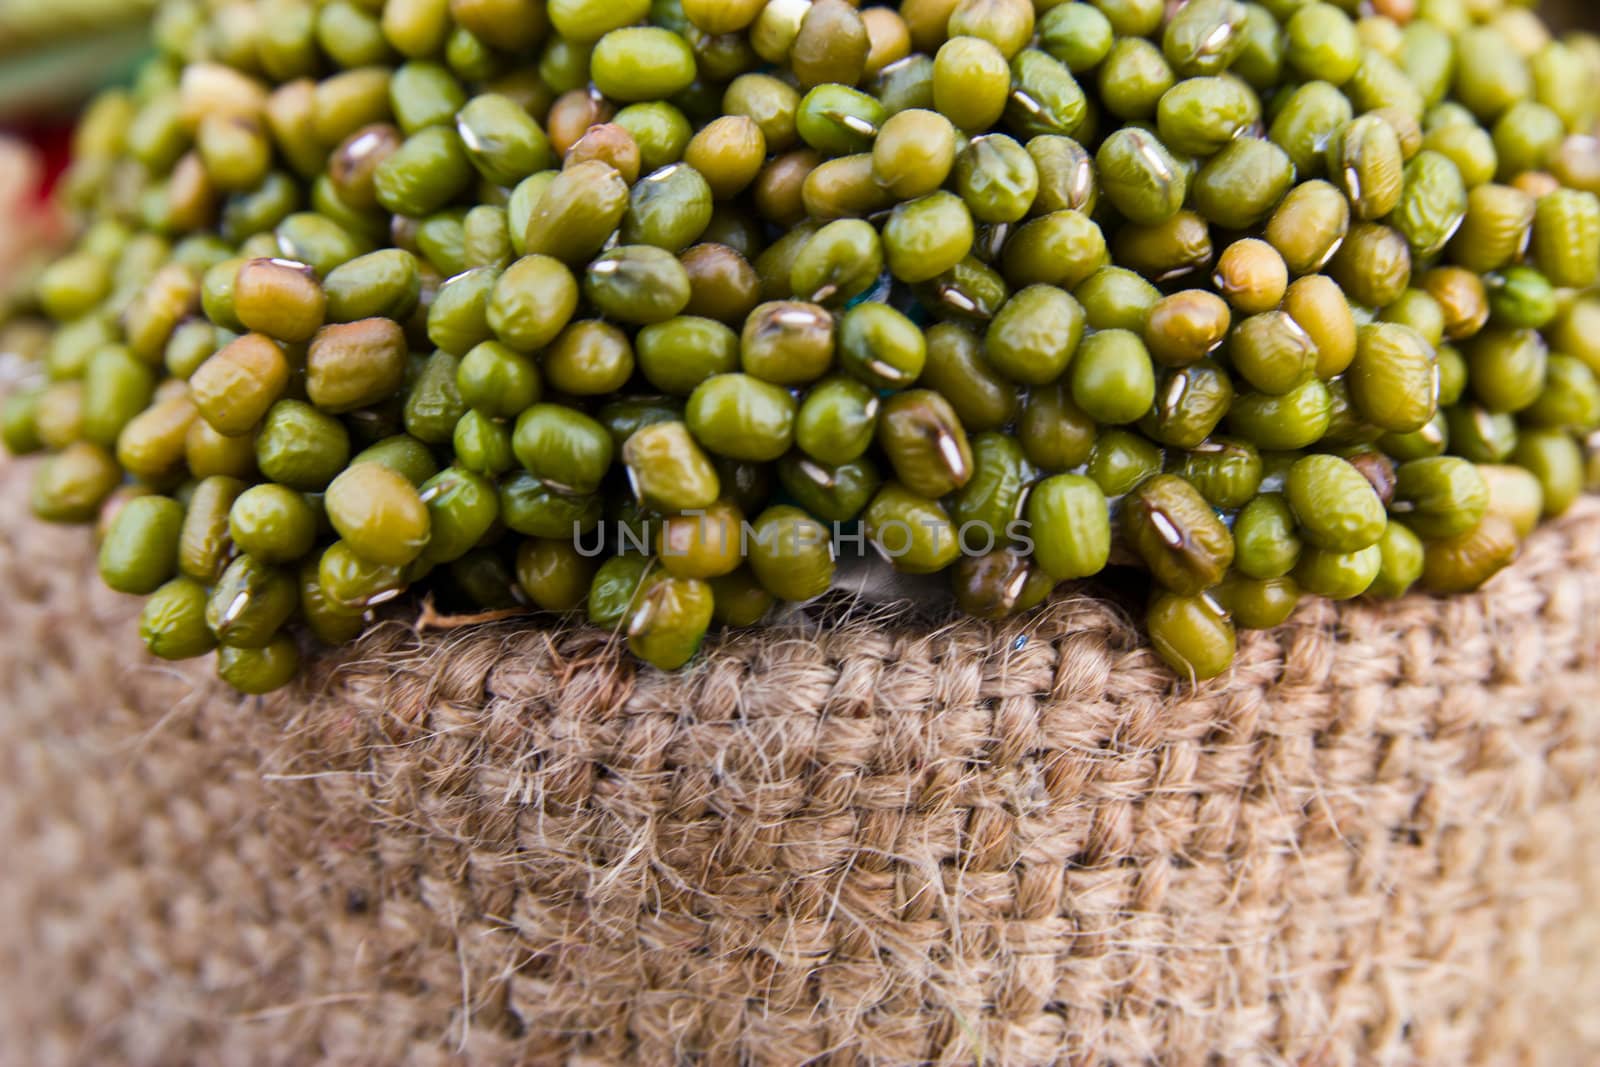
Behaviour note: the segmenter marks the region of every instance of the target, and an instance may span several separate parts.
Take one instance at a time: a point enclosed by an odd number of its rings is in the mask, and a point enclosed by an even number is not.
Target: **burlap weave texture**
[[[1453,600],[1305,607],[1280,631],[1248,636],[1234,674],[1196,689],[1172,684],[1126,619],[1099,599],[1066,597],[1027,622],[922,629],[862,620],[836,632],[740,634],[677,678],[635,669],[601,633],[513,623],[421,637],[391,625],[319,671],[306,688],[263,701],[227,697],[199,665],[158,665],[141,654],[129,623],[136,604],[97,588],[85,535],[23,523],[24,478],[0,466],[0,585],[10,593],[0,629],[0,1064],[797,1063],[816,1056],[838,1063],[1584,1064],[1599,1058],[1600,868],[1600,505],[1589,503],[1537,535],[1521,561],[1483,593]]]

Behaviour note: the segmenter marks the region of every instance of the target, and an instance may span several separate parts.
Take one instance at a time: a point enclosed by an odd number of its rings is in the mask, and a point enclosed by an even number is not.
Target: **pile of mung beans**
[[[712,626],[744,626],[829,590],[841,550],[863,545],[907,573],[946,573],[962,611],[993,620],[1038,606],[1057,585],[1132,563],[1149,573],[1148,635],[1181,676],[1207,678],[1230,666],[1236,629],[1278,625],[1302,598],[1470,591],[1510,562],[1541,517],[1562,513],[1595,477],[1585,443],[1600,424],[1600,40],[1553,36],[1532,12],[1507,0],[918,0],[859,8],[847,0],[165,0],[154,23],[158,50],[132,86],[103,93],[84,113],[63,195],[82,223],[75,246],[41,275],[34,299],[51,326],[14,325],[9,347],[36,351],[35,376],[4,401],[4,443],[13,453],[41,452],[31,504],[42,520],[96,524],[104,581],[146,599],[139,630],[157,657],[217,656],[221,677],[252,694],[287,684],[310,645],[351,642],[385,601],[421,589],[462,613],[581,610],[664,670],[689,664]]]

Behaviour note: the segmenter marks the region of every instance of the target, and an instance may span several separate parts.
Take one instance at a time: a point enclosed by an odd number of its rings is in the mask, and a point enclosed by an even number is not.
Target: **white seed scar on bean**
[[[1163,512],[1154,509],[1150,514],[1152,523],[1166,545],[1175,548],[1183,544],[1183,538],[1181,532]]]
[[[959,479],[965,477],[967,473],[967,462],[960,449],[959,444],[955,436],[947,431],[941,430],[938,437],[938,449],[947,469],[952,476]]]
[[[241,616],[248,606],[251,599],[251,595],[248,590],[241,590],[229,604],[223,615],[222,621],[224,625],[229,625],[236,621]]]

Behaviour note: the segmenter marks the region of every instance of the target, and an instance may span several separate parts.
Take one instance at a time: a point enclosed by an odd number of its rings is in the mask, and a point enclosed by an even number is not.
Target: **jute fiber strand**
[[[1600,1053],[1600,504],[1588,503],[1536,535],[1521,561],[1478,595],[1384,606],[1308,604],[1281,630],[1247,637],[1235,672],[1197,689],[1173,683],[1122,613],[1101,599],[1064,595],[1039,617],[995,627],[858,620],[831,631],[750,633],[723,640],[678,677],[639,669],[601,632],[520,622],[421,635],[392,623],[317,669],[305,687],[263,701],[225,696],[204,662],[174,667],[145,658],[129,625],[135,604],[99,589],[85,535],[22,522],[26,470],[0,468],[0,581],[8,592],[0,654],[0,1064],[728,1064],[982,1062],[1010,1064],[1586,1064]]]

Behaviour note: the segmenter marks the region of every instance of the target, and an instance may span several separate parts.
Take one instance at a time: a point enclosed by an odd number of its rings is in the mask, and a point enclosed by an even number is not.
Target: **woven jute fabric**
[[[142,655],[131,625],[136,604],[97,588],[86,535],[23,522],[25,470],[0,470],[0,931],[0,1064],[894,1063],[1113,1064],[1586,1064],[1600,1056],[1600,505],[1588,502],[1535,536],[1521,561],[1478,595],[1384,606],[1307,604],[1279,631],[1246,636],[1235,672],[1198,688],[1173,682],[1123,613],[1100,598],[1069,594],[1025,622],[929,626],[875,619],[725,638],[676,677],[637,668],[605,633],[519,621],[424,635],[391,623],[316,668],[304,686],[265,700],[227,696],[201,664],[161,665]]]

